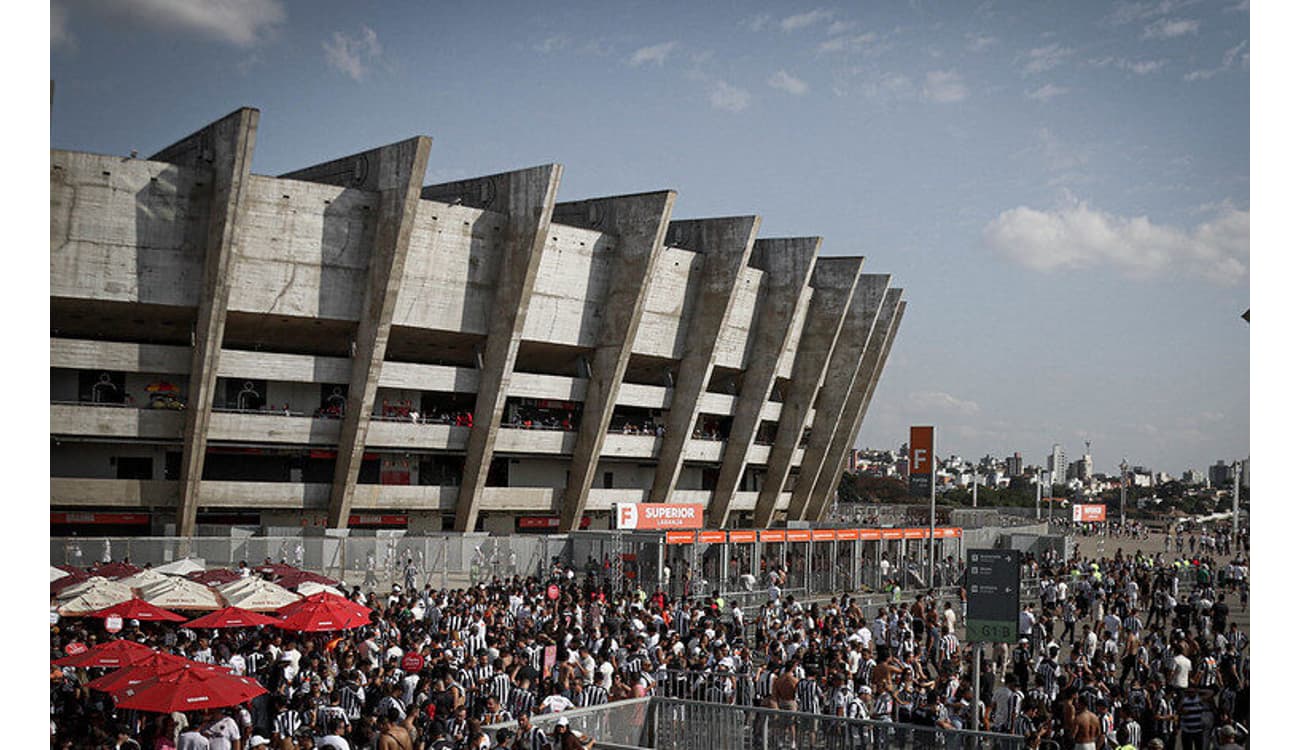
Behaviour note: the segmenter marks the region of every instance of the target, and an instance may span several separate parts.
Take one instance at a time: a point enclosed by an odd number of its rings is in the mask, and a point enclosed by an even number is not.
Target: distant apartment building
[[[1065,484],[1068,480],[1069,467],[1064,449],[1060,444],[1055,444],[1048,458],[1048,470],[1050,474],[1050,480],[1052,484]]]
[[[1020,453],[1016,452],[1013,456],[1007,457],[1005,462],[1006,468],[1005,470],[1007,475],[1013,477],[1022,475],[1024,470],[1023,460]]]
[[[1210,485],[1217,488],[1224,488],[1231,487],[1233,482],[1232,465],[1223,460],[1219,460],[1213,465],[1209,467],[1208,476]]]

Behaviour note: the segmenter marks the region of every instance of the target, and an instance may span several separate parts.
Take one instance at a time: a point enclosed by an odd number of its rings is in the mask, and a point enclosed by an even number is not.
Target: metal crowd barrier
[[[1026,741],[1020,736],[830,716],[655,696],[531,718],[533,723],[551,735],[555,722],[562,716],[568,717],[571,729],[595,740],[598,746],[614,748],[650,748],[666,750],[876,750],[1023,750]],[[513,721],[484,727],[492,738],[499,728],[515,728]]]

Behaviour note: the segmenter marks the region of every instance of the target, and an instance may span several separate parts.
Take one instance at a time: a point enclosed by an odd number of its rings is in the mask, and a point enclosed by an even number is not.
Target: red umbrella
[[[134,598],[92,613],[88,616],[100,618],[106,618],[113,615],[117,615],[127,620],[184,622],[187,618],[156,606],[140,598]]]
[[[319,592],[282,608],[277,612],[284,618],[277,626],[287,630],[303,632],[315,632],[353,629],[370,624],[371,610],[348,599],[325,592]]]
[[[186,576],[189,579],[202,584],[212,586],[223,584],[238,580],[242,577],[238,572],[227,569],[214,569],[205,571],[197,571]]]
[[[287,589],[293,589],[302,584],[308,582],[314,582],[329,586],[339,586],[340,582],[322,575],[307,571],[299,570],[285,575],[273,581],[278,585]]]
[[[91,574],[79,569],[75,569],[70,574],[50,583],[50,588],[51,594],[56,595],[66,588],[89,579]]]
[[[87,687],[104,692],[113,693],[195,662],[184,657],[162,652],[154,652],[126,667],[120,668],[89,682]]]
[[[237,607],[231,606],[208,614],[186,623],[186,627],[193,628],[230,628],[269,625],[278,625],[282,622],[275,618],[264,615]]]
[[[180,669],[151,679],[129,688],[115,696],[118,708],[164,713],[179,711],[192,711],[238,705],[268,691],[253,679],[201,668],[203,665],[188,665]]]
[[[111,562],[97,567],[92,570],[92,574],[112,579],[126,577],[141,572],[143,569],[134,565],[123,562]]]
[[[155,652],[152,648],[130,640],[120,639],[100,644],[82,653],[65,657],[53,662],[58,666],[89,667],[123,667],[134,663]]]
[[[284,576],[292,573],[305,572],[298,568],[284,563],[269,563],[253,568],[256,572],[272,576]]]

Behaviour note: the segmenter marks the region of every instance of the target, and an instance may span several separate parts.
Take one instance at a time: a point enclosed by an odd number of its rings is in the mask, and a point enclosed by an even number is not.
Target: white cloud
[[[1199,26],[1199,21],[1188,19],[1182,19],[1164,18],[1149,25],[1143,30],[1142,39],[1170,39],[1197,33]]]
[[[914,83],[906,74],[886,72],[879,75],[865,82],[862,87],[863,94],[869,99],[886,102],[890,102],[915,99]]]
[[[1068,88],[1058,86],[1054,84],[1048,83],[1035,90],[1030,92],[1026,92],[1027,97],[1036,101],[1045,102],[1069,92]]]
[[[1084,202],[1076,202],[1062,209],[1042,211],[1022,206],[1002,213],[983,229],[983,240],[989,248],[1031,269],[1042,272],[1108,266],[1138,277],[1181,271],[1219,283],[1236,284],[1247,279],[1249,256],[1249,211],[1226,209],[1220,215],[1189,230],[1153,223],[1145,216],[1125,217],[1094,210]]]
[[[757,32],[761,31],[771,23],[772,19],[771,15],[764,13],[742,20],[741,25],[749,30],[753,32]]]
[[[1166,59],[1152,60],[1140,60],[1136,61],[1125,58],[1108,57],[1089,60],[1089,64],[1098,67],[1112,67],[1143,76],[1157,72],[1170,62]]]
[[[883,47],[876,47],[877,42],[881,41],[880,36],[872,31],[857,35],[847,35],[837,36],[822,42],[818,45],[818,53],[847,52],[878,52],[883,51]]]
[[[363,24],[359,35],[353,37],[336,30],[329,40],[321,42],[326,54],[326,59],[330,66],[359,82],[369,70],[368,63],[373,62],[382,54],[382,48],[374,31]]]
[[[800,79],[788,73],[784,70],[780,70],[768,80],[768,85],[795,95],[802,95],[808,91],[808,85]]]
[[[1145,2],[1121,2],[1106,19],[1110,24],[1119,25],[1148,20],[1167,15],[1187,5],[1194,4],[1198,0],[1156,0]]]
[[[533,47],[537,51],[546,54],[562,50],[569,45],[570,39],[564,35],[553,35],[543,40]]]
[[[967,42],[966,49],[972,52],[981,52],[997,44],[998,40],[996,37],[990,35],[971,33],[966,33]]]
[[[782,31],[789,32],[808,27],[824,21],[830,21],[834,15],[831,11],[819,8],[805,13],[789,16],[781,20],[779,24]]]
[[[660,66],[664,64],[669,54],[676,46],[677,42],[667,42],[640,48],[634,52],[628,60],[628,64],[635,67],[650,63]]]
[[[130,25],[160,31],[191,33],[239,46],[250,46],[262,39],[271,28],[283,22],[287,16],[280,0],[207,0],[201,3],[190,0],[116,0],[112,2],[92,2],[88,0],[60,0],[51,4],[51,41],[56,41],[56,32],[66,36],[67,13],[72,7]],[[59,26],[54,26],[57,15]]]
[[[1026,73],[1035,74],[1045,72],[1060,65],[1074,53],[1073,49],[1062,47],[1058,42],[1046,46],[1032,49],[1025,55],[1027,62],[1024,69]]]
[[[945,392],[932,391],[910,393],[909,399],[913,406],[920,409],[967,415],[973,415],[980,412],[980,405],[973,401],[961,399]]]
[[[927,100],[938,103],[950,103],[959,102],[967,98],[968,92],[960,74],[954,71],[931,71],[926,74],[926,79],[922,91],[922,97]]]
[[[1229,71],[1239,64],[1244,68],[1249,64],[1248,40],[1244,40],[1225,52],[1220,65],[1215,68],[1190,71],[1184,75],[1184,80],[1189,81],[1207,80],[1223,72]]]
[[[837,20],[830,24],[825,32],[831,36],[847,33],[857,26],[857,23],[853,21]]]
[[[717,81],[710,94],[710,105],[716,109],[733,112],[741,112],[750,105],[751,97],[750,93],[744,89],[732,86],[724,81]]]

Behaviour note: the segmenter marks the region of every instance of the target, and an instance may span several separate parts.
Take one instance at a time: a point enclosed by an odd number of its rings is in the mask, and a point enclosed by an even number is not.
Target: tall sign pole
[[[930,559],[929,574],[929,585],[933,587],[934,561],[934,551],[935,499],[934,432],[934,426],[914,426],[910,428],[909,445],[909,495],[923,497],[928,494],[930,499],[931,511],[929,550]]]
[[[1042,487],[1043,477],[1043,471],[1038,471],[1037,476],[1036,489],[1037,487],[1036,498],[1036,503],[1035,507],[1036,513],[1036,520],[1041,520]]]
[[[972,508],[978,508],[978,498],[979,476],[978,472],[974,472],[974,478],[972,500]]]

